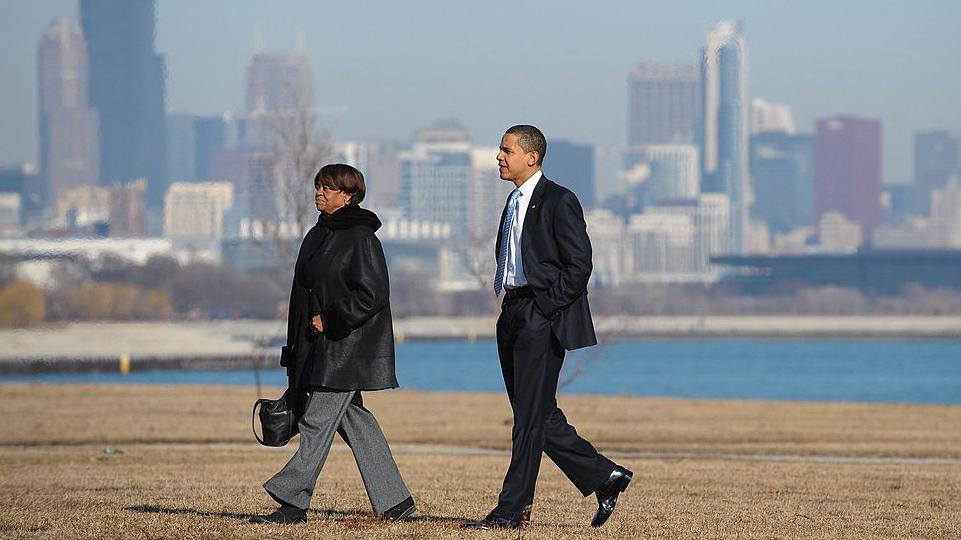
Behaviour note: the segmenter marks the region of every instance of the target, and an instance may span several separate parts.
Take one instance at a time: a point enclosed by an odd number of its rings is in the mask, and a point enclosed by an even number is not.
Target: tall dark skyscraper
[[[564,140],[550,140],[548,146],[548,150],[544,159],[544,169],[548,177],[574,192],[584,208],[592,208],[595,204],[594,175],[594,157],[593,146],[586,144],[580,144]]]
[[[954,134],[947,131],[940,130],[920,133],[916,133],[914,139],[914,184],[917,191],[917,200],[920,206],[919,210],[924,214],[930,214],[930,195],[932,190],[942,188],[952,176],[957,175],[961,176],[961,138]]]
[[[870,241],[873,231],[881,222],[881,124],[879,120],[847,116],[837,116],[817,119],[815,139],[815,168],[816,174],[815,206],[818,219],[827,211],[839,211],[849,219],[860,224],[863,239]]]
[[[153,0],[80,0],[81,22],[89,53],[90,77],[89,104],[99,113],[100,131],[100,157],[101,180],[104,185],[126,184],[139,178],[147,178],[147,204],[154,208],[162,207],[167,181],[165,170],[166,151],[165,70],[163,57],[154,50],[155,20],[155,4]]]

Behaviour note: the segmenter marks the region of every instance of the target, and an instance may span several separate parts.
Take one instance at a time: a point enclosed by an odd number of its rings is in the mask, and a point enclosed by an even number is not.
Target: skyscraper
[[[794,135],[781,131],[766,131],[753,136],[751,140],[751,171],[754,187],[754,197],[751,215],[767,224],[773,233],[785,233],[797,227],[813,225],[815,221],[814,212],[814,170],[813,139],[811,135]]]
[[[814,145],[815,153],[815,175],[816,179],[815,202],[816,213],[819,220],[828,212],[837,211],[861,226],[861,238],[870,241],[874,229],[881,223],[880,199],[881,195],[881,124],[879,120],[849,116],[835,116],[817,120]]]
[[[671,66],[645,62],[633,67],[629,75],[628,145],[632,148],[639,146],[657,144],[690,144],[696,141],[696,127],[702,104],[697,66]]]
[[[936,189],[943,187],[952,175],[961,175],[961,137],[944,130],[939,130],[927,132],[916,133],[914,139],[914,185],[919,192],[918,197],[921,213],[930,214],[930,194]]]
[[[41,39],[38,54],[39,100],[39,139],[41,170],[44,185],[40,193],[49,207],[67,189],[81,185],[95,185],[99,183],[98,115],[88,105],[88,68],[87,45],[75,24],[67,19],[58,19],[52,23]]]
[[[258,52],[252,58],[246,72],[246,100],[247,112],[251,113],[261,111],[288,111],[313,106],[313,75],[309,60],[303,52],[290,53],[280,52]]]
[[[471,142],[469,134],[464,127],[454,120],[438,122],[426,129],[420,130],[416,143],[412,149],[399,155],[401,175],[401,204],[408,220],[427,221],[448,224],[451,228],[453,237],[461,239],[467,235],[470,215],[468,205],[471,192],[472,165]]]
[[[90,63],[90,88],[89,103],[99,114],[101,184],[122,185],[139,178],[147,179],[147,203],[154,208],[162,206],[166,184],[165,165],[166,155],[165,70],[163,57],[154,51],[155,9],[154,0],[80,0],[82,32],[88,44]]]
[[[196,149],[197,145],[195,131],[195,117],[185,113],[178,113],[167,116],[166,172],[168,179],[172,182],[177,181],[181,182],[198,180],[196,173]]]
[[[749,219],[748,207],[750,196],[748,143],[749,139],[749,104],[747,86],[746,47],[739,22],[721,21],[708,31],[701,67],[703,107],[701,147],[702,151],[702,179],[704,191],[726,193],[730,202],[730,249],[737,254],[745,250]]]
[[[246,73],[246,131],[244,140],[245,144],[262,148],[273,148],[277,146],[277,136],[291,135],[278,132],[295,129],[302,115],[309,114],[313,106],[313,76],[309,61],[305,53],[259,52],[252,57]]]
[[[582,207],[589,208],[595,206],[594,171],[594,156],[593,147],[588,144],[581,144],[561,139],[549,141],[548,148],[544,160],[544,170],[548,177],[571,190],[577,195]]]

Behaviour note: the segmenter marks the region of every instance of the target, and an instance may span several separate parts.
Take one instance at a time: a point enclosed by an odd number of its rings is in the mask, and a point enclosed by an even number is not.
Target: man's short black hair
[[[538,156],[537,165],[542,165],[547,149],[547,142],[545,137],[539,129],[531,125],[514,125],[505,132],[508,134],[513,134],[518,136],[518,145],[526,152],[537,152]]]

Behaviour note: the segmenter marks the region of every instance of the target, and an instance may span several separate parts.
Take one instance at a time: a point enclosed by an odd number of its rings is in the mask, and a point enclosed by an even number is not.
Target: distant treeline
[[[245,273],[224,265],[205,263],[181,264],[169,257],[154,257],[143,265],[133,265],[115,257],[102,260],[96,265],[76,261],[59,266],[52,277],[53,286],[45,290],[33,284],[17,280],[9,262],[0,264],[0,327],[27,327],[55,321],[152,320],[195,318],[285,318],[291,275],[290,268]],[[948,289],[927,290],[918,285],[908,285],[897,295],[876,295],[845,287],[786,286],[763,295],[749,295],[731,285],[634,284],[611,288],[591,288],[590,301],[594,315],[913,315],[961,315],[961,291]],[[418,268],[396,268],[391,273],[392,310],[395,317],[420,316],[478,316],[495,314],[499,303],[490,291],[437,292],[430,273]]]

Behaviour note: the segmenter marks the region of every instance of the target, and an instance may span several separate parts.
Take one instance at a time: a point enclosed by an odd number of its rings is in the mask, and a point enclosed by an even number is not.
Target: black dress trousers
[[[556,402],[556,389],[565,351],[553,334],[549,320],[540,312],[532,298],[505,298],[496,328],[498,351],[504,379],[513,413],[512,456],[497,506],[491,515],[519,521],[524,517],[524,509],[533,503],[536,480],[543,451],[553,461],[584,496],[590,495],[608,479],[616,466],[611,460],[602,455],[571,426]]]

